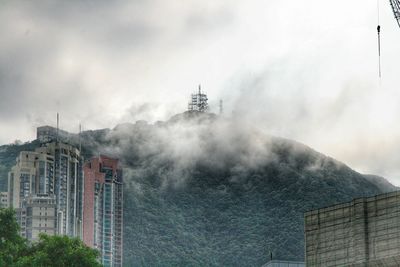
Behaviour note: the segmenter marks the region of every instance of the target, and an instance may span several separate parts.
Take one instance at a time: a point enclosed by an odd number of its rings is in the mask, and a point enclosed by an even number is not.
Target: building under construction
[[[199,85],[198,93],[192,94],[191,96],[191,100],[188,105],[188,111],[194,111],[203,112],[207,112],[209,108],[208,103],[208,99],[206,94],[201,92],[201,86]]]
[[[310,267],[315,266],[385,266],[400,266],[400,191],[397,191],[372,197],[364,198],[357,198],[350,202],[336,205],[329,207],[311,211],[305,213],[305,248],[306,266]]]

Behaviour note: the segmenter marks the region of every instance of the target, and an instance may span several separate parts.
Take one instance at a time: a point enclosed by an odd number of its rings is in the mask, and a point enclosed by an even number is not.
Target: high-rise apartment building
[[[400,266],[400,191],[364,198],[357,198],[350,202],[311,211],[305,213],[305,240],[306,266],[310,267],[317,266],[345,266],[362,267],[367,266],[371,267],[380,266]]]
[[[63,235],[82,237],[83,196],[83,183],[84,179],[83,174],[83,158],[81,157],[79,149],[69,144],[58,142],[50,142],[35,150],[35,151],[41,154],[52,155],[54,158],[54,181],[52,191],[54,194],[56,199],[57,221],[57,233]]]
[[[99,249],[101,256],[101,261],[104,266],[111,266],[113,267],[122,266],[122,238],[123,214],[122,171],[118,164],[118,160],[104,156],[100,156],[92,159],[84,165],[85,186],[83,220],[83,240],[88,246]]]
[[[59,142],[46,143],[32,152],[22,151],[16,160],[16,164],[9,173],[9,178],[8,187],[10,206],[17,209],[17,218],[20,223],[23,234],[30,239],[34,236],[23,232],[27,229],[25,218],[29,219],[28,211],[32,208],[34,211],[37,208],[46,210],[50,205],[55,205],[55,215],[49,215],[50,212],[39,213],[39,215],[35,215],[33,219],[38,219],[41,226],[41,215],[44,221],[50,220],[49,216],[55,216],[55,234],[82,237],[83,195],[83,172],[82,168],[83,162],[82,158],[78,149],[70,145]],[[37,228],[51,234],[50,229],[46,229],[48,223],[44,223],[46,226]]]

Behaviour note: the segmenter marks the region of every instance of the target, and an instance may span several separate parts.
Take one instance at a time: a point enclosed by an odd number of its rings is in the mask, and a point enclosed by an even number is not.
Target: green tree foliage
[[[70,238],[66,236],[50,236],[41,234],[38,242],[36,242],[31,246],[27,255],[21,258],[18,262],[17,266],[48,266],[71,267],[81,267],[101,266],[96,259],[98,256],[98,251],[87,247],[79,238]]]
[[[0,266],[12,266],[20,257],[26,253],[28,248],[26,240],[19,235],[19,227],[15,219],[15,214],[14,210],[10,209],[0,209]]]
[[[83,267],[102,266],[97,260],[99,254],[97,250],[89,248],[79,238],[70,238],[66,236],[50,236],[41,234],[38,241],[30,244],[23,238],[19,234],[19,228],[15,218],[15,212],[11,209],[0,209],[0,266],[11,266],[26,267],[41,266],[45,267],[49,266],[66,267]]]

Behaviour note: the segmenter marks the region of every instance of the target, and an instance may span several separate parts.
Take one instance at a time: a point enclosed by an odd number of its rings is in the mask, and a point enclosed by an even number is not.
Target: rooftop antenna
[[[381,30],[380,21],[380,15],[379,0],[377,0],[377,6],[378,24],[377,28],[378,40],[378,49],[379,65],[379,77],[381,80],[381,45],[380,34]]]
[[[223,112],[223,100],[221,99],[219,103],[219,114],[221,115]]]
[[[59,140],[59,114],[57,111],[57,125],[56,138],[57,143]]]
[[[79,149],[80,153],[82,153],[81,144],[81,138],[82,126],[80,122],[79,127]]]

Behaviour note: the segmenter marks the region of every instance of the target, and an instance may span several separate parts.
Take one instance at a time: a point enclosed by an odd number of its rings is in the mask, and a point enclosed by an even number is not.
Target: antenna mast
[[[57,126],[56,137],[56,141],[59,142],[59,114],[57,111]]]
[[[81,154],[81,137],[82,127],[80,122],[79,127],[79,150]]]

